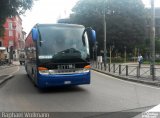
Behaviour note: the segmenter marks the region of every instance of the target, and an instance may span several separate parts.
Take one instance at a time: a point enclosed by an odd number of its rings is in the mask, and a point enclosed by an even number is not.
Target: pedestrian
[[[143,64],[143,58],[141,54],[138,56],[138,59],[139,67],[140,69],[142,62]]]

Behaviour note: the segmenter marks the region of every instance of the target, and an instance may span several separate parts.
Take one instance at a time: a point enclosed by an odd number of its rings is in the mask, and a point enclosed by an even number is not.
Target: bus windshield
[[[77,26],[79,27],[73,26],[43,26],[39,27],[40,38],[38,42],[38,51],[39,55],[38,57],[40,61],[53,60],[51,61],[56,63],[75,62],[83,62],[88,60],[89,56],[89,46],[88,41],[87,34],[85,34],[85,42],[82,41],[82,36],[84,29],[84,27]]]

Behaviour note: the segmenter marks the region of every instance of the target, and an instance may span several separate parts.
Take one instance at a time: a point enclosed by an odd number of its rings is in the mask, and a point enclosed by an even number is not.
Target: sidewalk
[[[137,62],[130,62],[126,63],[118,63],[116,64],[127,65],[137,65],[138,67],[139,63]],[[141,67],[149,67],[151,65],[149,64],[142,64],[144,63],[140,64],[143,66]],[[155,65],[156,68],[160,68],[160,65]]]
[[[151,75],[150,74],[150,69],[149,65],[142,65],[141,69],[140,67],[138,74],[137,71],[138,64],[136,63],[125,63],[121,64],[116,64],[115,66],[111,65],[110,66],[110,70],[108,66],[106,70],[105,70],[103,65],[98,67],[96,65],[92,64],[92,69],[99,72],[106,74],[110,76],[112,76],[116,78],[125,80],[135,82],[151,85],[157,86],[160,87],[160,72],[156,67],[156,75],[157,75],[154,81],[153,80]],[[139,76],[136,75],[139,74]],[[121,65],[120,67],[118,66]]]
[[[19,61],[13,61],[12,64],[8,64],[0,66],[0,70],[6,68],[8,68],[14,66],[19,66],[20,65]]]
[[[8,69],[12,67],[19,66],[20,65],[18,61],[13,61],[12,64],[8,64],[1,66],[0,67],[0,74],[2,70],[3,73],[4,69]],[[7,75],[3,74],[5,75],[0,75],[0,86],[2,84],[13,77],[13,75],[9,74]]]
[[[20,65],[19,61],[14,61],[13,60],[12,65],[19,66]]]

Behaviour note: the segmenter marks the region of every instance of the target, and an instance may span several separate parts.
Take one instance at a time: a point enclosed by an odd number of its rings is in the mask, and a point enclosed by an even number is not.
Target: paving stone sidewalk
[[[13,75],[12,74],[8,74],[7,72],[7,74],[4,72],[11,68],[17,66],[19,66],[19,62],[17,61],[13,61],[12,64],[8,64],[0,66],[0,86],[2,84],[13,77]]]

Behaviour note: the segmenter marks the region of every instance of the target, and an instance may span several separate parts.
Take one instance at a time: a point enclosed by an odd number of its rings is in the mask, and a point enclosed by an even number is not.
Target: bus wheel
[[[33,81],[34,87],[37,87],[38,89],[37,82],[37,81],[35,77],[34,77]]]
[[[34,87],[38,88],[36,87],[38,87],[36,83],[34,81]]]
[[[29,79],[31,78],[28,73],[26,74]]]

